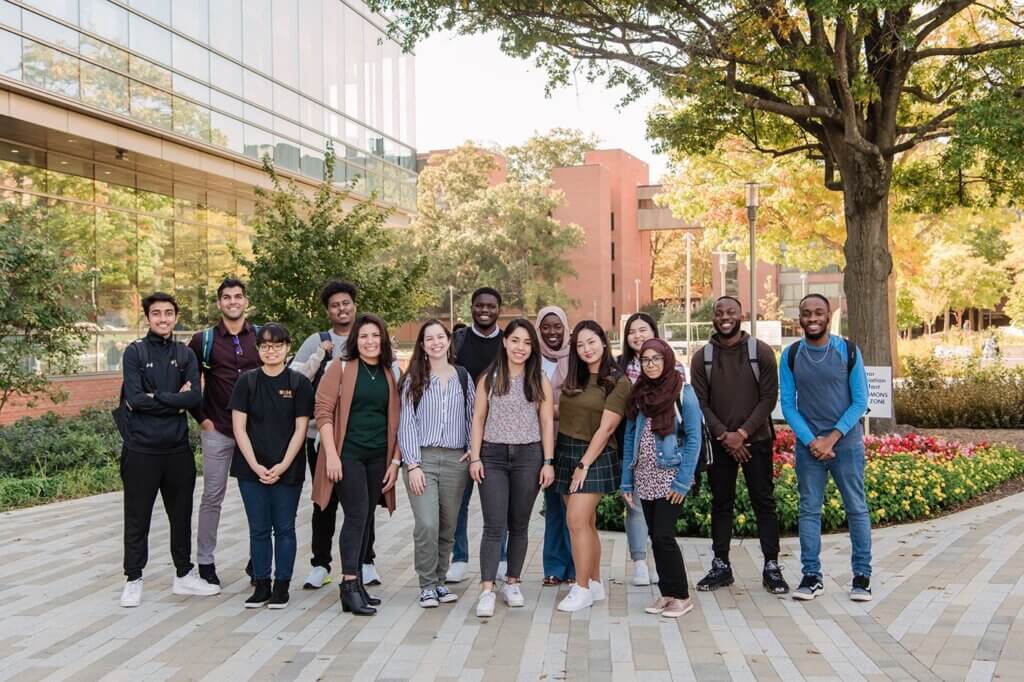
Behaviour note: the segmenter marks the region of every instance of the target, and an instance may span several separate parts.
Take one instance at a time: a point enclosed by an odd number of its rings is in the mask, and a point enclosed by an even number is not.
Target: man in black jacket
[[[220,588],[200,579],[191,562],[191,522],[196,470],[188,435],[187,411],[199,406],[201,399],[198,365],[194,354],[172,337],[177,320],[178,306],[173,296],[158,291],[142,301],[149,328],[147,335],[129,345],[123,356],[123,398],[129,410],[128,429],[121,456],[121,476],[124,487],[124,570],[127,581],[120,600],[123,607],[139,606],[142,594],[142,573],[148,559],[148,539],[153,508],[157,493],[161,495],[170,524],[170,549],[176,572],[172,588],[173,594],[206,596],[220,593]]]

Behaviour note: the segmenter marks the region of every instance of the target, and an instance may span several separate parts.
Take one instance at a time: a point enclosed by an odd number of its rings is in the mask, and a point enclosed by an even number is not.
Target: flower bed
[[[925,519],[947,508],[961,504],[1006,481],[1024,474],[1024,453],[1006,445],[975,444],[969,445],[911,433],[903,436],[891,435],[866,437],[865,488],[873,525]],[[791,431],[779,431],[774,451],[775,495],[782,532],[796,532],[799,504],[794,463],[794,437]],[[699,493],[687,500],[677,528],[682,535],[710,535],[711,494],[705,481]],[[733,532],[738,536],[756,536],[756,521],[742,475],[738,478]],[[825,531],[843,528],[846,520],[840,494],[830,478],[824,500],[822,522]],[[622,531],[625,508],[620,495],[603,498],[598,509],[599,528]]]

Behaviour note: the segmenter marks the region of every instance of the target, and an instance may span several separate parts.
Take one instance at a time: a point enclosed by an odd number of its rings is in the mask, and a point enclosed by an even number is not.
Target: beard
[[[804,330],[805,337],[813,341],[819,340],[825,336],[828,332],[828,328],[823,328],[822,331],[813,334],[805,329]]]
[[[740,323],[733,323],[731,331],[727,333],[722,331],[720,327],[716,324],[713,325],[717,334],[726,339],[730,339],[734,337],[742,331]]]

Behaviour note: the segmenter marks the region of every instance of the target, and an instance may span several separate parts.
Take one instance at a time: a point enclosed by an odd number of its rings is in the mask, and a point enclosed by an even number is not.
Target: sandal
[[[543,581],[543,586],[555,586],[560,585],[562,581],[558,578],[554,576],[546,576]]]

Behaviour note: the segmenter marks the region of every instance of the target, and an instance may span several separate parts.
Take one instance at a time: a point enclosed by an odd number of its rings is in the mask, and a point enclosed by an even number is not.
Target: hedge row
[[[923,360],[905,358],[905,374],[895,387],[895,408],[899,422],[922,428],[1024,428],[1024,367],[1005,367],[1001,365],[979,366],[976,361],[961,363],[945,364],[933,358]]]

